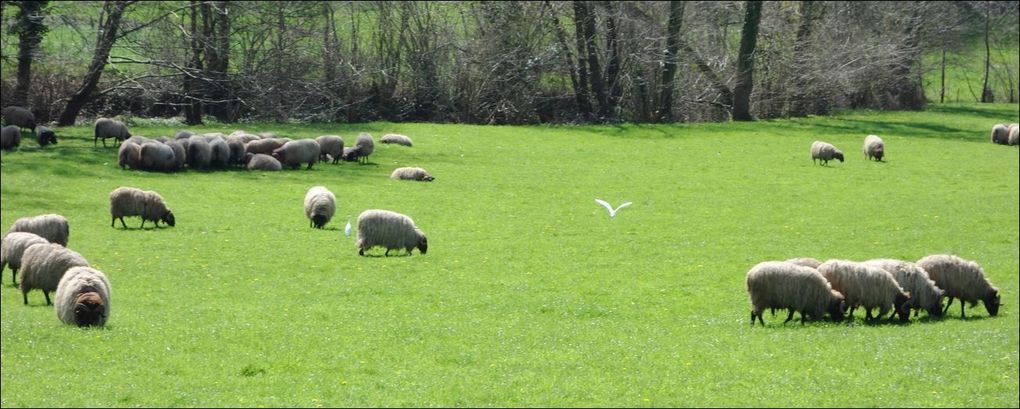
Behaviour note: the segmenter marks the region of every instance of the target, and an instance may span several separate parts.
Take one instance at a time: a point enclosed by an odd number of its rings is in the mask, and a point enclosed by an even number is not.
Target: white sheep
[[[168,172],[173,171],[176,165],[176,157],[173,149],[171,146],[158,142],[148,142],[141,145],[140,152],[140,165],[142,170],[153,171]],[[123,145],[127,145],[126,141]]]
[[[903,323],[909,320],[909,309],[905,305],[910,298],[898,284],[892,274],[881,268],[861,263],[844,260],[828,260],[819,266],[818,270],[829,282],[835,290],[843,294],[850,308],[849,317],[852,321],[854,311],[858,306],[866,309],[866,319],[872,319],[871,308],[879,308],[879,314],[874,318],[882,318],[892,308]]]
[[[271,155],[273,151],[281,147],[284,143],[281,139],[267,138],[263,139],[251,140],[245,144],[245,149],[246,153],[261,154]]]
[[[871,159],[873,158],[877,161],[882,161],[884,154],[884,141],[876,135],[869,135],[864,139],[863,150],[866,159]]]
[[[143,191],[137,188],[125,187],[119,187],[110,193],[111,228],[119,217],[124,229],[128,229],[123,218],[127,216],[140,216],[142,220],[141,229],[146,221],[154,221],[158,228],[160,220],[171,226],[175,226],[175,218],[173,213],[167,206],[163,198],[157,193],[153,191]]]
[[[374,143],[370,134],[364,132],[359,134],[356,140],[354,152],[358,160],[367,163],[368,156],[372,154],[374,150]]]
[[[791,320],[795,311],[801,313],[802,325],[807,318],[820,319],[827,313],[836,321],[842,321],[846,304],[843,295],[836,291],[832,287],[818,271],[812,268],[787,262],[769,261],[757,264],[748,271],[746,279],[746,286],[752,306],[751,321],[752,326],[756,318],[764,326],[762,312],[766,309],[790,309],[785,323]]]
[[[412,251],[416,246],[422,254],[426,254],[428,245],[426,235],[418,228],[410,217],[402,214],[386,210],[371,209],[363,212],[357,218],[357,246],[359,250],[359,255],[364,256],[364,251],[376,246],[386,247],[386,255],[393,249],[405,249],[410,256]]]
[[[312,227],[322,229],[330,221],[334,214],[336,209],[336,199],[333,193],[323,186],[314,186],[308,190],[304,199],[304,209],[306,216],[310,221]]]
[[[277,171],[281,170],[282,166],[278,160],[269,155],[263,154],[259,154],[245,153],[245,165],[248,170]]]
[[[876,259],[867,261],[864,263],[879,267],[891,273],[897,282],[910,296],[908,307],[915,311],[915,318],[922,309],[928,312],[929,316],[938,317],[943,315],[941,303],[944,293],[929,276],[926,271],[914,263],[895,259]]]
[[[381,137],[380,142],[386,144],[391,144],[391,143],[410,147],[414,145],[412,141],[409,137],[399,134],[387,134]]]
[[[792,258],[785,261],[791,263],[816,269],[823,263],[815,258],[807,257],[799,257],[797,258]]]
[[[821,160],[823,165],[827,165],[828,161],[833,159],[837,159],[842,163],[844,160],[844,155],[841,151],[831,144],[821,141],[814,141],[811,146],[811,154],[813,162]]]
[[[1008,134],[1007,141],[1008,145],[1016,146],[1016,145],[1020,144],[1020,124],[1013,123],[1009,125],[1008,130]]]
[[[33,244],[50,243],[45,239],[33,233],[25,232],[12,232],[5,235],[0,243],[0,274],[6,266],[10,265],[12,272],[12,279],[13,285],[17,286],[17,273],[21,266],[21,262],[24,251]]]
[[[327,161],[327,156],[330,158],[333,164],[338,163],[344,150],[344,143],[343,139],[336,135],[323,135],[316,138],[316,140],[320,147],[320,161]]]
[[[318,143],[312,139],[300,139],[287,142],[277,149],[272,152],[272,156],[278,160],[285,167],[296,169],[303,163],[307,163],[307,169],[311,169],[313,165],[319,158],[321,150]]]
[[[187,162],[187,153],[186,140],[179,140],[175,139],[164,142],[164,144],[170,147],[174,155],[173,171],[178,171],[183,170]]]
[[[108,279],[104,273],[91,267],[77,266],[67,270],[57,285],[54,307],[58,318],[63,322],[81,327],[90,326],[104,326],[110,316],[111,287]]]
[[[394,180],[404,180],[427,181],[433,181],[434,177],[428,173],[425,169],[417,167],[401,167],[394,170],[391,174],[390,178]]]
[[[124,141],[120,146],[118,150],[118,166],[122,169],[141,169],[141,146],[138,144],[131,141]]]
[[[1004,124],[995,124],[992,129],[990,138],[992,143],[1006,145],[1008,144],[1008,139],[1009,131],[1008,127]]]
[[[78,253],[54,243],[43,243],[30,245],[25,251],[22,257],[22,267],[20,271],[20,289],[23,295],[24,304],[28,305],[27,294],[31,289],[39,289],[43,291],[46,301],[46,305],[51,305],[48,293],[56,290],[60,280],[67,270],[72,267],[81,266],[89,267],[89,263]]]
[[[991,316],[996,316],[1001,304],[1001,299],[998,289],[988,281],[981,266],[976,262],[963,259],[953,255],[940,254],[927,256],[917,261],[917,265],[925,270],[938,287],[944,291],[948,300],[943,313],[947,313],[954,299],[959,297],[961,306],[961,317],[965,317],[964,304],[969,302],[972,309],[978,300],[983,301],[985,307]]]
[[[105,148],[105,139],[109,138],[113,138],[118,142],[126,140],[132,136],[125,124],[119,121],[106,118],[98,118],[95,123],[94,132],[94,147],[101,138]]]
[[[58,214],[45,214],[36,216],[18,218],[10,228],[8,232],[28,232],[33,233],[53,243],[59,244],[63,246],[67,246],[69,239],[69,225],[68,221],[65,217]]]

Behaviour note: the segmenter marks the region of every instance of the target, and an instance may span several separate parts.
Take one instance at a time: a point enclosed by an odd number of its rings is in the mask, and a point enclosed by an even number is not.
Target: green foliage
[[[25,307],[5,270],[0,302],[0,402],[5,407],[44,406],[1018,406],[1018,180],[1018,150],[987,142],[992,123],[1018,121],[1017,105],[941,105],[924,112],[854,112],[832,117],[726,124],[523,127],[376,123],[357,125],[244,124],[249,131],[273,131],[296,138],[338,133],[350,144],[358,132],[407,134],[415,140],[414,148],[378,144],[369,165],[319,163],[311,170],[260,173],[232,171],[165,174],[122,171],[116,167],[116,148],[93,148],[90,126],[59,128],[60,144],[43,150],[29,144],[2,154],[0,224],[4,232],[19,217],[57,211],[72,222],[69,246],[109,276],[112,284],[112,314],[107,328],[83,330],[61,324],[36,290]],[[953,253],[979,262],[1002,293],[1004,308],[993,319],[978,305],[961,320],[956,304],[946,320],[913,319],[909,325],[864,322],[788,324],[766,314],[766,327],[750,327],[745,272],[758,261],[804,256],[861,259],[888,257],[914,260],[931,253]],[[373,207],[408,213],[429,236],[429,254],[406,257],[361,257],[343,229],[347,217]],[[138,218],[128,218],[129,230],[109,227],[108,193],[120,185],[160,191],[177,217],[177,227],[138,229]],[[310,229],[301,209],[304,192],[313,185],[325,185],[337,195],[339,209],[326,230]],[[819,138],[844,150],[847,160],[824,167],[810,163],[809,144]],[[387,176],[397,166],[423,166],[438,178],[432,183],[391,181]],[[865,134],[879,134],[887,144],[887,162],[867,162],[859,151]],[[593,198],[635,202],[611,220]],[[157,136],[174,132],[174,127],[135,127],[133,133]]]
[[[982,92],[985,58],[984,40],[975,39],[966,50],[947,53],[945,79],[945,102],[979,102]],[[1020,44],[1014,36],[1012,41],[1001,45],[993,44],[991,51],[992,68],[990,72],[989,85],[997,101],[1002,102],[1008,101],[1011,92],[1017,99],[1020,85]],[[932,52],[924,56],[923,63],[925,70],[923,81],[926,99],[939,103],[942,80],[941,64],[942,60],[942,52]]]

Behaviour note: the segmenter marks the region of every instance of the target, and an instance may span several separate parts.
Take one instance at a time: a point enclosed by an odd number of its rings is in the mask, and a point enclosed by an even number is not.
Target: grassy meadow
[[[26,307],[6,268],[0,288],[0,404],[5,407],[100,406],[648,406],[864,406],[1017,407],[1020,346],[1018,149],[988,143],[992,124],[1018,121],[1017,105],[937,105],[922,112],[849,112],[837,116],[744,123],[598,126],[479,126],[436,124],[249,124],[200,127],[199,131],[272,131],[299,138],[338,133],[350,144],[358,132],[409,134],[414,148],[377,144],[369,164],[318,164],[311,170],[257,173],[237,170],[164,174],[119,170],[115,148],[94,148],[90,126],[58,128],[59,145],[40,150],[30,139],[18,151],[2,153],[0,227],[5,232],[18,217],[55,212],[71,220],[70,246],[111,278],[113,311],[105,329],[81,329],[62,324],[37,290]],[[751,326],[744,275],[757,262],[803,256],[860,260],[885,257],[915,260],[932,253],[950,253],[979,262],[1003,296],[999,316],[990,318],[980,303],[961,320],[957,302],[946,319],[912,318],[910,324],[866,323],[860,310],[852,323],[781,323],[786,314],[765,315],[766,327]],[[429,237],[428,255],[358,257],[354,238],[342,234],[346,219],[372,207],[409,214]],[[108,193],[120,185],[159,191],[176,216],[177,227],[139,229],[140,218],[127,218],[128,230],[110,227]],[[307,188],[324,184],[337,195],[338,212],[326,230],[311,229],[301,207]],[[810,160],[809,145],[820,138],[844,150],[847,160],[820,167]],[[437,178],[430,184],[387,179],[397,166],[423,166]],[[878,134],[886,141],[886,162],[865,161],[860,145],[867,134]],[[135,134],[160,137],[178,128],[155,124],[132,127]],[[593,199],[633,203],[612,219]]]

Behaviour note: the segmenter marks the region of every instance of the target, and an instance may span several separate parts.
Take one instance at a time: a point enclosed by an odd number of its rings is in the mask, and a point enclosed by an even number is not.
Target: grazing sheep
[[[432,181],[434,180],[434,177],[429,174],[426,170],[418,167],[402,167],[394,170],[391,174],[391,179],[398,180]]]
[[[320,148],[317,142],[312,139],[300,139],[285,143],[283,146],[273,151],[272,156],[281,162],[283,166],[297,169],[303,163],[307,163],[307,169],[311,169],[314,163],[318,160],[320,153]]]
[[[118,166],[123,169],[131,168],[132,169],[141,169],[141,145],[133,142],[134,141],[126,141],[121,144],[118,150]]]
[[[428,245],[426,236],[415,224],[411,218],[405,215],[386,210],[369,209],[361,213],[357,220],[357,246],[359,250],[359,255],[364,256],[364,251],[376,246],[386,247],[386,255],[393,249],[405,249],[410,256],[412,251],[416,246],[422,254],[426,254]]]
[[[50,243],[45,239],[33,233],[25,232],[12,232],[5,235],[0,243],[0,274],[6,266],[10,265],[12,272],[12,277],[13,285],[17,285],[17,273],[21,266],[22,257],[25,250],[33,244]],[[0,278],[1,283],[3,278]]]
[[[94,147],[101,137],[103,144],[106,148],[105,141],[106,138],[113,138],[118,141],[123,141],[131,137],[131,135],[126,125],[122,122],[106,118],[98,118],[95,123],[94,134]]]
[[[140,146],[145,143],[154,142],[159,142],[153,139],[138,135],[134,135],[124,140],[123,142],[128,143],[132,143],[136,144]]]
[[[34,114],[28,109],[18,106],[7,106],[0,113],[5,124],[8,125],[14,125],[18,127],[20,132],[20,128],[26,128],[32,131],[35,129],[36,125]]]
[[[9,232],[26,232],[33,233],[53,243],[59,244],[63,246],[67,246],[69,239],[69,224],[66,218],[58,214],[44,214],[32,217],[23,217],[16,220],[9,230]]]
[[[193,132],[185,130],[180,130],[175,134],[174,139],[180,140],[183,139],[188,139],[192,136],[195,135]]]
[[[827,165],[828,161],[833,159],[837,159],[841,162],[845,161],[843,153],[832,145],[828,143],[820,141],[814,141],[811,146],[811,155],[814,163],[819,160],[822,161],[822,165]]]
[[[120,187],[111,192],[110,197],[111,227],[114,227],[114,223],[119,218],[124,229],[127,229],[123,216],[140,216],[142,220],[141,229],[146,221],[154,221],[157,228],[161,220],[171,227],[175,225],[175,218],[171,210],[167,207],[163,198],[157,193],[153,191],[143,191],[139,189],[128,187]]]
[[[975,262],[952,255],[939,254],[927,256],[917,261],[916,265],[925,270],[938,287],[942,289],[949,300],[945,307],[944,313],[947,313],[954,299],[959,297],[961,306],[961,317],[965,317],[964,306],[965,302],[970,304],[972,309],[978,300],[981,300],[991,316],[996,316],[1001,303],[999,291],[987,279],[981,266]]]
[[[785,261],[787,262],[816,269],[823,263],[815,258],[807,257],[800,257],[798,258],[793,258]]]
[[[849,317],[852,321],[854,311],[858,306],[866,309],[866,319],[872,319],[871,308],[879,307],[879,314],[874,318],[883,318],[892,306],[902,322],[909,321],[909,308],[905,305],[910,298],[897,283],[892,274],[879,267],[845,260],[828,260],[819,266],[818,271],[827,279],[834,289],[844,295],[850,308]]]
[[[866,159],[871,159],[873,158],[877,161],[882,161],[884,154],[884,141],[876,135],[869,135],[864,139],[863,150]]]
[[[360,156],[360,150],[356,147],[344,147],[341,156],[341,160],[349,162],[354,162],[359,160]]]
[[[867,261],[864,263],[879,267],[889,272],[903,289],[910,294],[910,300],[907,304],[908,308],[913,309],[915,318],[922,309],[928,312],[929,316],[938,317],[943,315],[941,304],[944,292],[936,286],[935,282],[930,279],[926,271],[913,263],[900,260],[888,259],[876,259]]]
[[[1009,143],[1008,140],[1009,128],[1004,124],[997,124],[993,126],[991,134],[991,142],[997,144],[1007,145]]]
[[[231,155],[231,150],[225,139],[219,134],[206,134],[205,137],[210,147],[212,155],[210,158],[210,166],[214,168],[221,169],[229,166]]]
[[[806,319],[822,319],[827,312],[836,321],[843,320],[846,303],[842,294],[834,290],[821,274],[813,268],[786,262],[768,261],[757,264],[748,271],[746,279],[746,286],[752,306],[751,321],[752,326],[757,318],[764,327],[762,313],[767,308],[773,310],[779,308],[789,309],[789,314],[784,324],[791,320],[795,311],[801,313],[802,325]]]
[[[20,145],[21,137],[21,132],[17,125],[8,125],[0,129],[0,149],[5,150],[11,150],[18,147]]]
[[[56,290],[56,300],[54,307],[58,318],[63,322],[81,327],[90,326],[104,326],[110,315],[111,286],[105,274],[90,267],[78,266],[68,269],[58,283]]]
[[[173,171],[178,171],[183,170],[187,162],[187,157],[185,144],[188,140],[181,140],[173,139],[165,142],[164,144],[170,147],[174,155],[174,160]]]
[[[269,155],[263,154],[257,154],[247,153],[245,159],[247,170],[277,171],[282,169],[281,163],[276,159]]]
[[[212,148],[205,138],[200,135],[193,135],[188,140],[187,162],[189,167],[193,169],[208,170],[210,166],[213,154]]]
[[[323,135],[316,138],[316,140],[320,147],[321,152],[320,155],[320,161],[327,161],[327,156],[331,158],[333,164],[338,163],[344,150],[344,143],[343,139],[335,135]]]
[[[278,139],[268,138],[266,139],[261,139],[249,141],[245,146],[246,153],[261,154],[271,155],[273,151],[283,146],[284,142]]]
[[[381,143],[388,144],[392,143],[410,147],[414,145],[412,141],[409,137],[399,134],[385,134],[380,140]]]
[[[225,141],[229,149],[229,156],[228,165],[243,165],[245,153],[245,143],[240,136],[228,136]]]
[[[54,131],[45,126],[40,125],[35,128],[35,130],[37,141],[40,147],[44,147],[50,144],[57,144],[58,142]]]
[[[155,171],[168,172],[173,171],[176,164],[176,160],[174,150],[170,146],[157,142],[148,142],[141,145],[140,152],[140,161],[141,169],[149,171]]]
[[[314,186],[308,190],[304,199],[304,210],[306,215],[309,219],[312,227],[322,229],[330,221],[334,214],[336,209],[336,199],[333,193],[323,186]]]
[[[364,132],[359,134],[356,140],[355,145],[356,150],[359,161],[363,159],[363,163],[367,163],[368,156],[372,154],[374,150],[374,143],[372,138],[370,134]]]
[[[1020,144],[1020,124],[1014,124],[1009,124],[1008,130],[1008,134],[1007,141],[1008,145],[1016,146],[1016,145]]]
[[[232,134],[230,135],[238,138],[238,139],[242,141],[242,143],[246,144],[252,141],[262,139],[262,138],[256,135],[251,134],[247,133],[244,133],[240,134]]]
[[[27,293],[33,289],[39,289],[43,291],[46,301],[46,305],[50,305],[49,292],[56,290],[60,280],[67,270],[72,267],[81,266],[90,267],[86,259],[76,252],[54,243],[33,244],[24,251],[22,258],[22,267],[20,273],[20,289],[23,295],[23,302],[27,305]]]

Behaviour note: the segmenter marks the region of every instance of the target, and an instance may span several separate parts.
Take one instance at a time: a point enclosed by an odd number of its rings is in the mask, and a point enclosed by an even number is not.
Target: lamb
[[[925,270],[938,287],[944,291],[949,300],[945,307],[944,313],[947,313],[954,299],[959,297],[961,306],[961,318],[965,318],[964,303],[969,302],[972,309],[978,300],[982,300],[986,309],[991,316],[996,316],[1001,304],[1001,299],[998,289],[987,280],[981,266],[975,262],[963,259],[953,255],[938,254],[924,257],[916,262],[919,267]]]
[[[385,134],[380,140],[381,143],[388,144],[392,143],[410,147],[414,145],[412,141],[409,137],[399,134]]]
[[[126,141],[121,144],[118,150],[118,166],[123,169],[131,168],[132,169],[141,169],[141,148],[140,144],[137,144],[132,141]]]
[[[11,150],[18,147],[20,145],[21,137],[21,132],[17,125],[8,125],[0,129],[0,149],[5,150]]]
[[[153,191],[143,191],[139,189],[128,187],[119,187],[110,193],[111,228],[119,217],[124,229],[127,229],[123,216],[140,216],[142,220],[141,229],[147,220],[154,221],[157,228],[161,220],[171,227],[175,225],[175,218],[171,210],[167,207],[163,198],[157,193]]]
[[[428,245],[426,235],[416,227],[412,219],[405,215],[386,210],[371,209],[363,212],[357,218],[357,245],[360,256],[364,256],[364,251],[376,246],[386,247],[386,255],[393,249],[406,249],[408,255],[411,255],[412,249],[417,247],[422,255],[426,254]]]
[[[50,144],[57,144],[58,142],[55,134],[52,130],[45,126],[40,125],[35,128],[35,130],[37,141],[40,147],[44,147]]]
[[[815,258],[807,257],[800,257],[798,258],[793,258],[785,261],[787,262],[816,269],[823,263]]]
[[[188,140],[187,162],[190,168],[195,169],[205,170],[209,169],[212,160],[213,152],[211,146],[202,135],[193,135]]]
[[[884,154],[884,141],[876,135],[869,135],[864,139],[863,150],[866,159],[871,159],[873,158],[877,161],[882,161]]]
[[[891,273],[897,282],[911,296],[907,306],[915,311],[914,316],[922,309],[928,312],[929,316],[940,318],[943,314],[941,303],[944,292],[936,286],[935,282],[930,279],[926,271],[919,267],[915,263],[891,259],[876,259],[867,261],[864,263],[879,267]]]
[[[336,199],[333,193],[323,186],[314,186],[308,190],[304,199],[304,210],[306,215],[309,219],[312,227],[322,229],[330,221],[334,214],[336,209]]]
[[[823,165],[827,165],[828,161],[833,159],[837,159],[842,163],[844,160],[844,156],[842,152],[831,144],[821,141],[814,141],[811,146],[811,155],[814,163],[819,160],[821,160]]]
[[[103,144],[106,148],[105,141],[106,138],[113,138],[118,141],[123,141],[131,137],[131,135],[126,125],[122,122],[106,118],[98,118],[95,123],[94,134],[94,146],[101,137]]]
[[[168,172],[173,171],[176,164],[176,160],[173,148],[167,145],[157,142],[149,142],[142,145],[140,149],[140,155],[141,169],[149,171],[159,171]]]
[[[246,168],[250,170],[277,171],[281,170],[282,166],[278,160],[269,155],[263,154],[257,154],[247,153],[245,158]]]
[[[1008,134],[1007,141],[1008,145],[1015,146],[1020,144],[1020,124],[1013,123],[1009,125],[1008,130]]]
[[[911,298],[897,283],[892,274],[878,267],[850,261],[833,259],[820,264],[818,270],[834,288],[846,297],[847,304],[850,308],[849,317],[852,321],[854,311],[858,306],[866,309],[866,319],[872,319],[871,308],[879,307],[879,314],[874,318],[882,318],[889,310],[891,305],[899,317],[901,322],[909,321],[909,308],[906,304]]]
[[[283,146],[283,142],[278,139],[268,138],[266,139],[261,139],[249,141],[245,146],[246,153],[261,154],[271,155],[273,151]]]
[[[390,178],[394,180],[404,180],[427,181],[433,181],[434,177],[429,174],[426,170],[418,167],[401,167],[394,170],[391,174]]]
[[[320,161],[327,161],[327,155],[332,158],[332,163],[335,164],[339,162],[344,149],[344,143],[343,139],[335,135],[323,135],[316,138],[321,150],[320,157]]]
[[[54,305],[57,317],[63,322],[81,327],[90,326],[103,326],[108,320],[110,313],[111,286],[105,274],[90,267],[78,266],[68,269],[58,283],[56,290],[56,301]]]
[[[21,128],[26,128],[32,131],[35,129],[36,125],[35,117],[31,110],[18,106],[7,106],[0,113],[5,124],[17,126],[19,129],[19,133]]]
[[[320,148],[317,142],[312,139],[300,139],[285,143],[283,146],[273,151],[272,156],[281,162],[282,165],[288,167],[296,169],[303,163],[307,163],[307,169],[311,169],[314,163],[318,160],[320,153]]]
[[[789,314],[784,324],[791,320],[795,311],[801,312],[801,324],[807,319],[822,319],[827,312],[836,321],[843,320],[846,304],[843,295],[833,289],[821,274],[813,268],[787,262],[767,261],[756,265],[747,272],[746,287],[752,304],[751,321],[752,326],[756,318],[764,326],[762,315],[764,309],[789,308]]]
[[[67,246],[69,238],[69,224],[66,218],[58,214],[44,214],[39,216],[29,217],[23,217],[16,220],[9,230],[9,232],[26,232],[33,233],[53,243],[59,244],[63,246]]]
[[[73,267],[79,266],[90,267],[86,259],[76,252],[54,243],[44,243],[42,244],[34,244],[26,249],[22,257],[22,267],[20,273],[20,289],[23,295],[23,304],[28,305],[27,294],[31,289],[39,289],[43,291],[46,301],[46,305],[51,305],[48,293],[57,289],[60,280],[67,270]]]
[[[0,273],[9,264],[11,268],[13,285],[17,286],[17,275],[22,263],[22,257],[25,250],[32,245],[43,243],[50,243],[45,239],[33,233],[25,232],[12,232],[5,235],[0,243]]]
[[[997,124],[993,126],[991,134],[991,142],[997,144],[1008,145],[1008,137],[1009,131],[1008,127],[1004,124]]]

